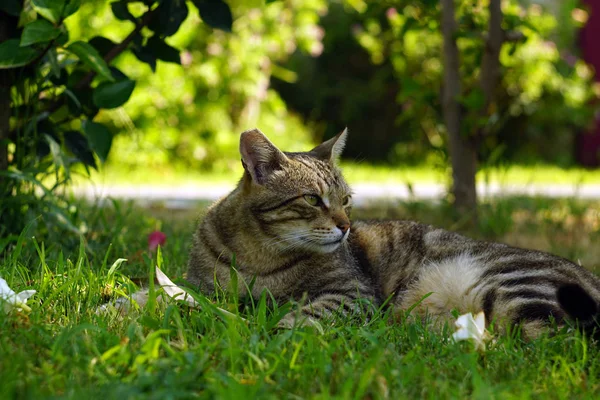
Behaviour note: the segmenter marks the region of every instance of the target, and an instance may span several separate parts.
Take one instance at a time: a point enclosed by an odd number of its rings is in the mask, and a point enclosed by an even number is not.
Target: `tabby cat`
[[[448,319],[453,309],[461,313],[484,311],[487,325],[496,320],[498,327],[520,323],[525,337],[537,337],[553,320],[560,325],[567,319],[576,320],[585,329],[595,329],[600,297],[600,279],[575,263],[547,253],[469,239],[458,234],[409,221],[351,222],[352,192],[336,165],[347,136],[346,130],[308,152],[293,153],[279,151],[258,128],[241,133],[240,152],[245,173],[235,189],[211,207],[195,233],[189,261],[188,279],[207,293],[215,291],[215,282],[224,287],[228,286],[233,256],[239,277],[239,294],[258,297],[265,288],[280,302],[305,297],[308,301],[298,312],[287,315],[280,324],[287,326],[319,320],[338,312],[349,314],[364,309],[364,298],[377,307],[387,300],[390,306],[402,310],[415,306],[412,314]],[[249,294],[247,285],[254,280]]]

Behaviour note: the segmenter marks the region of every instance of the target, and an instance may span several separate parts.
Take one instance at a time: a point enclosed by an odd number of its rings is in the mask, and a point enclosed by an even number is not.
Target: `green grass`
[[[242,169],[241,164],[230,171],[225,171],[210,173],[192,170],[184,170],[177,168],[154,168],[150,167],[124,170],[113,164],[109,165],[99,172],[92,171],[92,177],[91,182],[102,185],[152,185],[168,187],[190,185],[199,186],[226,185],[230,186],[234,184],[236,179],[242,175]],[[581,168],[564,169],[550,165],[520,166],[514,165],[501,168],[491,168],[480,170],[477,177],[479,183],[518,184],[529,185],[542,184],[600,184],[600,170],[588,170]],[[401,166],[397,167],[383,166],[378,166],[356,163],[343,163],[342,168],[346,177],[350,183],[360,183],[364,182],[393,184],[436,183],[448,183],[450,175],[448,169],[433,167],[428,165],[418,166]],[[81,185],[90,185],[90,180],[85,177],[76,177],[75,182]]]
[[[180,284],[196,211],[144,210],[117,202],[118,209],[100,209],[84,205],[79,207],[88,217],[88,229],[80,245],[59,245],[59,237],[41,243],[26,230],[0,263],[0,273],[16,291],[32,288],[39,291],[29,302],[32,312],[0,315],[0,398],[132,398],[181,399],[196,398],[354,398],[358,399],[473,398],[596,398],[600,393],[600,346],[572,332],[525,343],[515,334],[496,338],[484,353],[476,352],[470,343],[452,343],[449,329],[436,333],[419,323],[408,321],[393,322],[384,311],[369,321],[340,321],[321,332],[314,329],[279,330],[274,327],[289,305],[271,309],[258,302],[239,308],[224,295],[211,302],[239,314],[248,321],[221,318],[210,302],[198,311],[170,301],[125,317],[95,314],[95,307],[134,288],[130,278],[145,277],[156,262]],[[600,270],[600,203],[569,200],[509,198],[482,204],[480,224],[471,235],[539,248],[582,261],[596,271]],[[451,221],[449,207],[422,202],[377,204],[356,211],[357,217],[386,217],[415,219],[463,231],[463,225]],[[146,236],[155,229],[163,230],[168,238],[160,261],[147,252]],[[111,270],[119,258],[129,259]]]

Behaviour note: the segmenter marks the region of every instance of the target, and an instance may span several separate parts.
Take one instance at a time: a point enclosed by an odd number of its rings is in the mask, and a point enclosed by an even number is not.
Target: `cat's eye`
[[[312,206],[316,206],[319,205],[321,199],[318,196],[314,195],[304,195],[304,198],[307,203]]]
[[[343,200],[343,206],[348,206],[351,202],[351,196],[345,196]]]

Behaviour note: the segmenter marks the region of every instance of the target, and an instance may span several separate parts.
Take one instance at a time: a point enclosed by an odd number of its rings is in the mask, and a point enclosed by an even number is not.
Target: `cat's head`
[[[245,172],[241,185],[249,215],[266,237],[267,244],[281,251],[307,251],[319,253],[327,253],[336,250],[347,238],[350,231],[351,191],[336,164],[345,144],[347,130],[307,152],[292,153],[283,152],[273,145],[261,131],[254,129],[242,133],[240,139],[240,152]]]

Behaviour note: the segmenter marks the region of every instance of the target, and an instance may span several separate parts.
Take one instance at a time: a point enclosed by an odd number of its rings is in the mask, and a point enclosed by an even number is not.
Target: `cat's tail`
[[[597,340],[600,340],[600,307],[597,300],[584,289],[581,285],[573,283],[561,285],[557,290],[557,299],[561,307],[573,321],[577,323],[578,327],[586,333]]]

